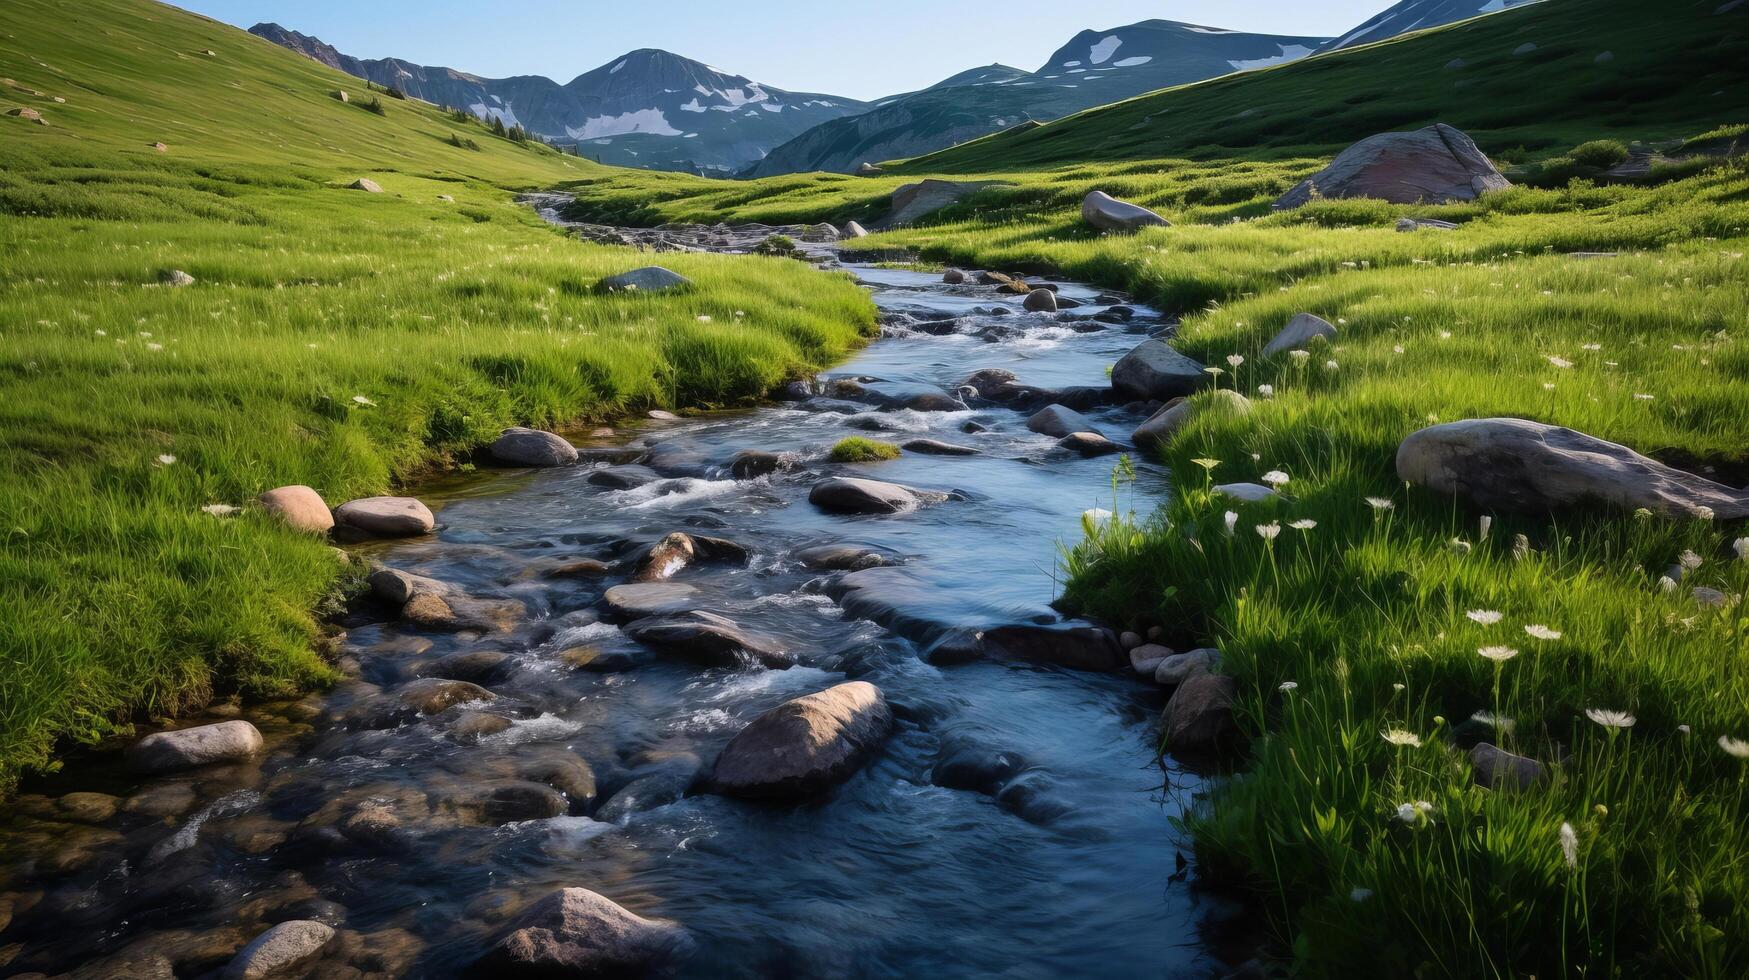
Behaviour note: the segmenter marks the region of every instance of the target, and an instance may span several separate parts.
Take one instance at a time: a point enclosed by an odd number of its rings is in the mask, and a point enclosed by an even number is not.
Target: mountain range
[[[452,68],[421,66],[395,58],[368,60],[347,56],[321,40],[272,23],[257,24],[249,31],[331,67],[417,98],[503,121],[603,163],[637,168],[757,177],[818,170],[848,172],[870,163],[931,153],[990,134],[1044,122],[1157,90],[1280,64],[1518,6],[1537,0],[1403,0],[1336,38],[1256,34],[1155,19],[1076,35],[1035,72],[998,64],[963,71],[921,90],[865,102],[833,95],[788,92],[658,49],[636,50],[562,84],[540,75],[490,79]]]
[[[661,50],[640,48],[561,85],[541,75],[491,79],[450,68],[421,66],[395,58],[364,60],[344,55],[322,40],[270,23],[250,27],[250,32],[342,71],[426,101],[468,111],[483,119],[497,118],[557,144],[576,144],[580,154],[611,165],[727,175],[759,161],[773,148],[822,123],[871,108],[863,102],[829,95],[789,92]]]

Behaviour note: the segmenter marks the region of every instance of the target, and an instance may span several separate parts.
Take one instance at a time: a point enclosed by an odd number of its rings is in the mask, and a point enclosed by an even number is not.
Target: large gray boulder
[[[1025,424],[1030,431],[1044,435],[1060,438],[1079,432],[1099,433],[1098,429],[1091,420],[1080,414],[1059,404],[1050,404],[1028,418]]]
[[[1131,440],[1138,450],[1145,452],[1157,452],[1166,448],[1174,436],[1197,415],[1206,412],[1248,413],[1253,405],[1244,395],[1228,389],[1217,389],[1196,400],[1185,398],[1175,399],[1148,418],[1132,433]]]
[[[141,739],[128,749],[126,756],[129,767],[136,772],[157,773],[176,771],[222,762],[231,762],[245,759],[261,751],[265,744],[261,733],[248,721],[232,720],[220,723],[172,731],[157,732]]]
[[[691,285],[691,281],[685,277],[660,266],[648,266],[604,278],[596,284],[597,292],[610,293],[630,291],[657,292],[683,288]]]
[[[310,920],[292,920],[279,923],[261,934],[235,954],[220,976],[224,980],[263,980],[268,977],[293,975],[297,970],[319,957],[336,934],[333,928],[321,922]]]
[[[513,427],[504,430],[500,436],[489,448],[490,455],[499,462],[514,466],[543,467],[558,467],[575,464],[579,453],[571,443],[554,433],[522,427]]]
[[[824,510],[839,512],[870,514],[893,514],[915,509],[923,499],[916,490],[895,484],[858,478],[830,478],[815,484],[809,495],[809,501]]]
[[[1604,503],[1629,510],[1643,508],[1668,517],[1700,517],[1709,509],[1718,519],[1731,520],[1749,517],[1749,494],[1660,463],[1626,447],[1565,428],[1514,418],[1468,419],[1427,428],[1411,434],[1400,445],[1395,462],[1401,479],[1439,492],[1461,495],[1484,507],[1535,513],[1586,502]]]
[[[853,681],[786,702],[759,716],[730,741],[717,760],[711,777],[714,790],[725,795],[761,798],[796,798],[814,795],[849,776],[867,760],[892,731],[893,716],[879,689],[867,682]]]
[[[698,590],[690,585],[668,582],[622,584],[609,588],[604,595],[604,602],[610,611],[623,617],[636,618],[689,611],[698,603]]]
[[[1305,349],[1312,343],[1320,341],[1333,343],[1337,335],[1336,327],[1318,316],[1303,312],[1296,315],[1262,350],[1262,355],[1266,357],[1294,349]]]
[[[404,537],[429,533],[435,526],[435,519],[431,511],[420,501],[409,497],[379,496],[350,501],[334,509],[333,516],[338,524],[379,537]]]
[[[1027,311],[1053,313],[1057,312],[1059,306],[1056,294],[1053,290],[1042,288],[1035,288],[1028,293],[1023,303],[1023,308]]]
[[[1173,398],[1192,394],[1209,380],[1202,364],[1176,351],[1163,340],[1149,339],[1133,349],[1114,365],[1111,376],[1111,386],[1119,395],[1130,399],[1167,401]]]
[[[642,918],[589,889],[574,887],[556,891],[526,910],[475,967],[476,976],[592,977],[641,975],[685,951],[692,943],[685,930],[672,921]]]
[[[1474,200],[1486,191],[1504,189],[1511,186],[1469,136],[1443,122],[1417,131],[1379,134],[1355,143],[1336,157],[1328,167],[1296,186],[1274,204],[1278,210],[1299,207],[1316,198],[1375,198],[1399,204],[1434,203]]]
[[[1116,199],[1101,191],[1096,190],[1089,193],[1084,199],[1082,207],[1083,219],[1090,225],[1102,231],[1113,232],[1133,232],[1145,227],[1169,227],[1170,223],[1158,214],[1146,208]]]
[[[890,200],[890,211],[880,224],[883,228],[909,224],[954,204],[986,188],[1000,183],[995,181],[951,181],[930,178],[916,183],[903,185],[892,193]]]
[[[282,520],[295,529],[318,533],[326,532],[334,526],[334,516],[318,492],[305,485],[290,485],[263,492],[258,499],[264,511]]]

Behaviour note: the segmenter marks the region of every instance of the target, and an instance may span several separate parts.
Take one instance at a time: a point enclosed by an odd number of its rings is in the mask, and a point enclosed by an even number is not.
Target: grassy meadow
[[[316,648],[319,609],[342,571],[327,546],[247,511],[220,518],[202,508],[246,505],[262,490],[292,482],[313,485],[332,503],[393,488],[435,466],[451,465],[511,423],[555,426],[650,408],[740,404],[860,343],[872,326],[872,306],[854,284],[784,261],[675,255],[661,260],[696,283],[673,296],[593,294],[596,279],[650,262],[648,256],[571,241],[512,200],[514,193],[598,168],[536,145],[511,143],[426,105],[381,97],[382,115],[330,97],[355,81],[229,27],[139,0],[102,0],[88,5],[25,3],[0,48],[0,99],[38,107],[50,125],[0,115],[0,470],[0,772],[1,788],[25,769],[52,765],[56,740],[92,741],[126,729],[132,719],[196,706],[218,693],[286,694],[331,676]],[[378,181],[382,195],[345,189],[358,176]],[[172,269],[195,277],[188,287],[159,284]],[[457,129],[481,149],[444,142]]]
[[[1274,160],[1164,160],[979,174],[1007,181],[920,225],[859,241],[873,255],[907,248],[936,263],[1053,274],[1122,288],[1185,317],[1176,346],[1221,371],[1210,380],[1252,398],[1249,415],[1205,414],[1182,432],[1165,455],[1175,491],[1164,501],[1119,496],[1128,512],[1065,545],[1066,608],[1124,626],[1164,626],[1176,644],[1216,644],[1242,692],[1237,714],[1252,743],[1236,778],[1219,782],[1186,823],[1207,877],[1249,889],[1275,936],[1272,953],[1310,975],[1539,976],[1582,975],[1739,976],[1749,969],[1748,761],[1749,717],[1749,624],[1737,599],[1749,586],[1748,529],[1586,510],[1539,516],[1494,514],[1400,483],[1394,452],[1404,435],[1435,422],[1505,414],[1571,426],[1742,486],[1748,481],[1749,168],[1741,158],[1667,167],[1647,186],[1521,186],[1470,204],[1412,208],[1365,201],[1328,201],[1273,215],[1268,203],[1323,162],[1309,157]],[[579,209],[614,212],[641,186],[659,220],[800,220],[877,213],[882,178],[799,177],[685,193],[679,181],[639,174],[592,180]],[[1159,209],[1175,226],[1128,237],[1096,237],[1079,222],[1079,199],[1094,188]],[[1548,763],[1552,777],[1524,792],[1475,787],[1465,750],[1483,740]],[[1339,324],[1336,344],[1264,359],[1261,347],[1301,310]],[[1278,501],[1239,505],[1210,493],[1216,483],[1287,478]],[[1405,215],[1459,222],[1457,231],[1395,232]],[[1585,711],[1626,711],[1636,723],[1609,729]],[[1724,609],[1697,602],[1695,585],[1724,594]],[[1661,581],[1687,561],[1679,586]]]

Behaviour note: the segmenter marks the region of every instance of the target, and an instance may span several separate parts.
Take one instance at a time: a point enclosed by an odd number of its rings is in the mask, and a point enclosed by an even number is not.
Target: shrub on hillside
[[[1581,144],[1573,149],[1568,156],[1579,165],[1604,170],[1614,167],[1626,161],[1629,156],[1628,148],[1620,142],[1613,140],[1595,140]]]

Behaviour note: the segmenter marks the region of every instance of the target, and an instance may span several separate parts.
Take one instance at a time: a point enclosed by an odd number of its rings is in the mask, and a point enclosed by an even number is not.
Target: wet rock
[[[596,893],[583,888],[566,888],[551,894],[526,910],[475,966],[472,974],[482,977],[507,976],[580,977],[640,975],[683,953],[692,943],[685,931],[674,922],[642,918]]]
[[[367,579],[372,594],[385,602],[402,607],[420,592],[444,596],[454,591],[450,585],[435,579],[406,572],[398,569],[383,567],[373,572]]]
[[[616,586],[605,591],[604,602],[610,611],[619,616],[632,619],[691,610],[698,601],[698,590],[690,585],[669,582],[631,584]]]
[[[646,466],[637,464],[622,464],[604,467],[591,472],[587,479],[589,484],[614,489],[630,489],[660,480],[662,476],[654,470]]]
[[[943,283],[949,285],[963,285],[966,281],[966,275],[960,270],[951,268],[944,271],[942,278]]]
[[[713,561],[745,563],[750,556],[744,547],[726,539],[672,532],[651,545],[635,563],[631,581],[635,583],[645,583],[665,580],[682,569],[698,562]]]
[[[1099,433],[1092,432],[1072,432],[1058,441],[1058,447],[1085,457],[1093,457],[1120,452],[1122,448]]]
[[[894,514],[914,509],[922,502],[919,494],[910,488],[885,482],[855,478],[829,478],[814,485],[809,496],[810,502],[824,510],[864,514]]]
[[[498,439],[491,444],[488,451],[495,460],[508,465],[534,467],[556,467],[573,465],[578,459],[578,451],[571,443],[554,433],[522,427],[513,427],[504,430]]]
[[[738,480],[750,480],[795,468],[796,461],[794,457],[783,454],[751,450],[746,450],[736,454],[731,464],[731,475]]]
[[[819,571],[851,571],[894,564],[893,560],[877,551],[854,545],[823,545],[798,550],[793,557],[807,569]]]
[[[637,620],[624,627],[625,634],[635,641],[714,666],[737,666],[749,661],[774,669],[785,669],[793,665],[794,657],[783,650],[775,639],[748,631],[727,618],[713,613],[694,610],[686,612]]]
[[[1037,312],[1054,313],[1058,311],[1059,305],[1055,292],[1049,289],[1037,288],[1028,293],[1023,303],[1023,308],[1030,312]]]
[[[1516,789],[1530,786],[1543,778],[1545,770],[1542,764],[1533,759],[1508,752],[1486,742],[1474,745],[1469,754],[1476,784],[1492,789]]]
[[[1092,191],[1084,199],[1082,207],[1082,218],[1094,228],[1109,232],[1134,232],[1146,227],[1169,227],[1170,223],[1158,214],[1146,208],[1116,199],[1101,191]]]
[[[853,681],[786,702],[759,716],[731,740],[718,758],[712,773],[713,789],[726,795],[763,798],[796,798],[814,795],[845,779],[867,760],[891,732],[893,717],[879,689],[865,682]]]
[[[1111,377],[1112,388],[1120,397],[1164,401],[1195,393],[1208,379],[1201,364],[1179,353],[1162,340],[1150,339],[1133,349],[1114,365]]]
[[[1017,752],[996,749],[962,737],[944,739],[932,770],[931,782],[939,787],[969,791],[993,797],[1011,779],[1027,767],[1027,760]]]
[[[380,496],[349,501],[334,510],[333,515],[336,523],[371,535],[383,537],[401,537],[421,535],[429,532],[435,527],[435,519],[431,511],[420,501],[406,497]]]
[[[264,510],[297,529],[317,533],[324,533],[334,526],[334,516],[321,497],[313,488],[301,485],[289,485],[268,491],[260,495],[258,499]]]
[[[613,569],[613,565],[596,559],[579,559],[563,563],[546,571],[543,576],[550,579],[585,579],[598,578],[609,574]]]
[[[992,657],[1096,671],[1113,671],[1124,665],[1128,660],[1110,630],[1084,623],[1068,622],[1048,625],[1018,624],[994,627],[983,631],[983,650]]]
[[[126,753],[129,767],[136,772],[155,773],[175,771],[224,762],[231,762],[246,759],[262,751],[265,746],[261,733],[247,721],[233,720],[215,724],[151,734],[133,744]]]
[[[1039,769],[1032,769],[1022,773],[1002,786],[994,796],[998,805],[1029,823],[1047,825],[1071,813],[1074,808],[1073,804],[1059,793],[1053,780],[1047,772]]]
[[[685,797],[697,780],[703,769],[702,759],[691,753],[675,753],[639,767],[634,772],[634,777],[602,805],[595,815],[597,821],[623,825],[632,814],[650,810],[673,803]]]
[[[1262,356],[1267,357],[1294,349],[1305,349],[1315,342],[1334,343],[1338,333],[1336,327],[1318,316],[1303,312],[1296,315],[1262,350]]]
[[[157,818],[178,816],[190,809],[198,799],[194,787],[186,783],[154,783],[143,788],[127,799],[122,806],[124,812],[141,816]]]
[[[442,632],[480,631],[487,632],[507,632],[526,611],[521,604],[510,600],[487,600],[452,594],[441,595],[437,593],[420,591],[413,594],[401,609],[401,619],[421,629]]]
[[[462,744],[476,744],[482,739],[505,731],[512,727],[512,719],[500,715],[479,711],[463,711],[449,729],[449,737]]]
[[[604,278],[597,283],[596,290],[603,293],[612,293],[632,291],[643,292],[659,292],[680,289],[691,285],[691,281],[685,277],[659,266],[649,266]]]
[[[1165,659],[1176,654],[1171,648],[1151,643],[1145,643],[1130,650],[1129,655],[1132,667],[1138,675],[1151,679],[1155,676],[1159,666]]]
[[[358,178],[346,187],[350,189],[358,190],[370,193],[383,193],[383,190],[379,184],[368,178]]]
[[[489,685],[503,682],[516,668],[515,660],[508,654],[500,651],[479,650],[460,652],[448,655],[418,666],[416,671],[423,677],[457,681],[479,685]]]
[[[1049,404],[1027,419],[1025,425],[1031,431],[1049,436],[1061,438],[1077,432],[1097,433],[1098,429],[1089,419],[1075,411],[1059,404]]]
[[[1511,186],[1467,134],[1443,123],[1412,132],[1379,134],[1362,140],[1340,153],[1327,168],[1296,186],[1274,204],[1277,209],[1297,208],[1318,197],[1329,199],[1365,197],[1401,204],[1432,203],[1474,200],[1486,191],[1504,189]]]
[[[531,781],[518,780],[501,782],[482,791],[461,809],[472,809],[480,823],[487,825],[499,825],[530,820],[548,819],[566,814],[569,808],[568,801],[561,793],[549,786]]]
[[[518,753],[517,773],[522,779],[547,785],[559,791],[574,803],[586,805],[596,799],[597,785],[594,770],[583,758],[561,746],[531,746]]]
[[[1160,660],[1152,676],[1157,683],[1168,686],[1181,684],[1194,675],[1213,672],[1218,668],[1220,656],[1218,649],[1202,648],[1179,654],[1169,654]]]
[[[308,920],[293,920],[278,924],[257,937],[237,953],[221,974],[222,980],[256,980],[293,973],[318,958],[334,936],[334,929],[324,923]]]
[[[1430,427],[1411,434],[1399,447],[1396,460],[1398,477],[1437,492],[1462,496],[1485,508],[1541,513],[1560,507],[1596,501],[1627,510],[1643,508],[1667,517],[1694,517],[1706,514],[1725,521],[1749,517],[1749,494],[1657,462],[1626,447],[1568,429],[1520,419],[1495,418],[1466,420]]]
[[[497,697],[492,692],[470,682],[437,678],[422,678],[403,685],[395,691],[394,696],[399,703],[422,715],[435,715],[457,704],[494,701]]]
[[[1200,673],[1187,678],[1177,689],[1167,704],[1162,717],[1168,747],[1173,753],[1195,756],[1217,752],[1236,738],[1238,732],[1233,710],[1236,687],[1232,678],[1212,673]]]
[[[908,441],[900,445],[902,449],[909,452],[927,455],[961,456],[980,455],[981,451],[973,447],[956,445],[932,439],[923,438]]]
[[[63,821],[91,825],[102,824],[111,819],[120,809],[122,802],[118,797],[98,792],[73,792],[54,799],[39,795],[21,795],[13,798],[12,805],[16,812],[49,821]]]
[[[1226,412],[1236,414],[1248,413],[1252,407],[1251,402],[1239,393],[1226,389],[1217,389],[1198,399],[1179,398],[1173,400],[1151,416],[1132,433],[1132,441],[1141,451],[1158,452],[1167,448],[1172,438],[1196,415],[1202,412]]]

